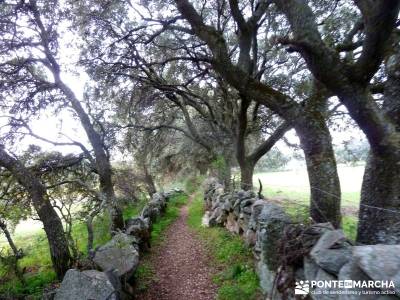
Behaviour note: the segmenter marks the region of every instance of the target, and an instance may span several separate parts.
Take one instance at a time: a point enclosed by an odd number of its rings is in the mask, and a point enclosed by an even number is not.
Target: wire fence
[[[300,208],[309,207],[312,202],[314,208],[318,210],[322,217],[328,221],[328,219],[315,201],[310,197],[312,189],[338,199],[342,203],[354,203],[354,205],[344,206],[342,204],[342,209],[351,208],[354,215],[358,220],[358,210],[362,207],[370,210],[385,211],[383,212],[400,215],[400,210],[380,207],[366,204],[360,202],[360,196],[358,202],[356,202],[352,199],[337,195],[315,186],[310,185],[306,186],[292,185],[285,185],[269,184],[258,179],[261,184],[262,181],[262,193],[267,199],[276,200],[278,195],[276,194],[280,193],[279,197],[283,197],[280,202],[284,205],[295,206]],[[244,184],[234,180],[233,185],[234,189],[240,188]],[[260,192],[260,187],[253,185],[249,186],[254,193]],[[282,189],[278,193],[273,191],[277,189]],[[305,212],[299,211],[299,215]],[[293,193],[298,195],[287,195]]]

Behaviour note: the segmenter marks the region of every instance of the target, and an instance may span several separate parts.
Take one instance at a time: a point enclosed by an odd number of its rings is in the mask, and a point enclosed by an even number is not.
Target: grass
[[[137,216],[141,211],[147,202],[147,199],[143,198],[137,202],[133,204],[128,205],[124,208],[123,213],[124,220]]]
[[[191,176],[184,182],[184,186],[185,190],[188,194],[192,194],[196,192],[205,180],[206,176],[199,175],[197,176]]]
[[[342,219],[342,228],[345,234],[350,240],[354,241],[356,240],[357,230],[358,220],[356,217],[350,216],[344,216]]]
[[[263,186],[263,195],[269,198],[279,198],[294,200],[300,204],[308,204],[310,195],[309,187],[295,187],[283,186],[279,187],[267,186]],[[358,192],[348,192],[344,191],[342,194],[342,206],[358,207],[359,203],[360,193]],[[254,183],[256,187],[258,187],[258,183]]]
[[[248,300],[257,299],[260,294],[258,277],[255,272],[253,258],[251,251],[244,243],[240,237],[229,233],[226,229],[217,227],[209,228],[205,228],[201,226],[201,220],[204,213],[204,207],[201,193],[197,193],[195,197],[189,206],[188,225],[197,232],[204,241],[212,259],[219,270],[218,274],[213,279],[218,286],[218,300]]]
[[[179,214],[179,209],[182,205],[186,204],[188,198],[186,194],[179,194],[172,197],[169,201],[165,212],[162,216],[155,220],[152,226],[151,239],[151,245],[153,246],[162,244],[164,240],[164,233],[168,226],[174,222],[178,218]],[[149,253],[145,253],[141,259],[140,264],[135,274],[136,284],[136,288],[139,292],[147,289],[150,284],[154,278],[154,269],[149,260]]]
[[[44,287],[49,285],[56,280],[56,276],[53,270],[50,256],[48,242],[42,229],[38,232],[24,234],[24,232],[19,232],[15,237],[16,245],[24,250],[25,256],[19,262],[19,266],[26,271],[25,277],[26,283],[24,286],[14,277],[10,275],[6,267],[0,264],[0,296],[17,296],[30,295],[33,299],[40,298]],[[97,217],[94,221],[94,247],[104,244],[110,240],[109,227],[110,223],[108,215],[104,214]],[[86,224],[78,220],[73,226],[73,236],[79,251],[83,256],[87,255],[87,235]],[[139,214],[146,201],[143,199],[142,201],[125,207],[123,213],[125,220]]]
[[[267,198],[274,199],[279,201],[279,205],[283,206],[287,213],[291,216],[293,220],[307,223],[309,220],[309,204],[310,190],[306,170],[291,170],[293,171],[273,172],[265,172],[254,174],[254,186],[258,188],[258,179],[262,180],[263,188],[263,195]],[[364,167],[360,166],[352,167],[339,165],[338,170],[342,193],[341,202],[342,207],[347,207],[354,212],[359,206],[360,196],[360,192]],[[342,228],[347,237],[354,241],[356,237],[358,220],[356,216],[347,214],[343,215],[342,224]]]
[[[308,203],[300,204],[292,199],[285,199],[287,200],[279,201],[279,205],[283,207],[287,214],[291,217],[292,221],[307,224],[310,222],[309,207]],[[350,215],[342,215],[342,228],[344,233],[350,240],[355,241],[357,232],[357,225],[358,221],[357,217]]]
[[[259,184],[257,179],[260,179],[263,185],[263,194],[267,197],[274,197],[285,198],[295,200],[300,204],[307,204],[310,196],[310,191],[307,172],[305,168],[303,169],[275,172],[261,172],[254,175],[253,180],[254,186],[258,188]],[[353,167],[338,165],[338,172],[341,185],[342,197],[342,206],[357,207],[359,206],[360,193],[364,168],[364,166],[357,166]]]

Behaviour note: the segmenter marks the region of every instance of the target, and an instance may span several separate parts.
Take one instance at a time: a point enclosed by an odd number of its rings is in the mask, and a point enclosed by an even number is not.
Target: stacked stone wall
[[[206,212],[202,222],[207,226],[224,226],[232,233],[241,235],[249,247],[253,249],[261,288],[267,299],[339,299],[343,300],[364,299],[394,300],[400,298],[400,245],[355,245],[347,239],[342,230],[336,229],[329,223],[319,223],[307,225],[292,222],[291,218],[287,215],[282,207],[271,201],[258,198],[253,191],[245,191],[225,192],[224,187],[214,180],[210,179],[205,183],[204,199]],[[296,287],[305,289],[307,293],[294,295]],[[366,282],[371,287],[364,287]],[[346,288],[341,285],[347,284]]]

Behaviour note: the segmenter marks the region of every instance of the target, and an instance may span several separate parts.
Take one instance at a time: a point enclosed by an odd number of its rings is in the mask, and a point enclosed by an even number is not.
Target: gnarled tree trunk
[[[62,279],[67,270],[70,268],[72,261],[68,246],[68,242],[65,236],[63,229],[62,223],[59,217],[49,201],[45,199],[46,197],[44,193],[38,191],[37,195],[32,195],[31,192],[32,201],[40,219],[43,223],[43,227],[45,231],[48,241],[49,241],[50,253],[54,269],[59,279]],[[32,194],[36,194],[35,192]]]
[[[384,145],[388,143],[390,145],[383,148],[372,146],[370,151],[365,170],[361,194],[357,240],[359,243],[370,244],[384,243],[387,244],[396,244],[400,243],[400,140],[396,140],[396,135],[392,135],[395,137],[380,143]],[[394,130],[397,132],[397,139],[399,139],[400,133],[400,75],[398,70],[400,70],[400,50],[399,53],[393,55],[387,60],[386,69],[388,73],[388,78],[384,88],[384,99],[383,108],[387,117],[395,126]]]
[[[112,234],[124,228],[124,223],[122,210],[118,204],[116,200],[112,179],[111,168],[110,162],[108,160],[104,163],[106,164],[105,168],[99,171],[100,183],[100,190],[105,196],[107,200],[107,204],[109,211],[111,219],[110,230]]]
[[[64,232],[61,220],[52,206],[47,196],[46,189],[42,183],[38,180],[36,176],[27,169],[17,160],[8,154],[4,149],[4,147],[0,147],[0,165],[9,170],[18,181],[26,190],[31,198],[32,203],[42,223],[48,240],[53,267],[59,279],[62,279],[64,275],[71,265],[71,257],[68,246],[68,242]]]
[[[309,179],[310,190],[311,194],[310,201],[310,214],[313,220],[317,222],[330,222],[336,227],[340,227],[341,221],[340,202],[341,204],[341,192],[340,185],[330,132],[325,122],[324,118],[321,113],[318,118],[316,116],[313,121],[309,118],[302,118],[297,121],[295,127],[297,133],[298,133],[305,157]]]

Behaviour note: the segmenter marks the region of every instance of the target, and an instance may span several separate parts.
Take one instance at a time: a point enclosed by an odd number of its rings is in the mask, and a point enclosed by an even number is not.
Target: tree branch
[[[248,158],[253,164],[256,164],[259,159],[269,151],[272,149],[272,148],[285,134],[288,131],[292,128],[292,125],[288,122],[284,122],[279,126],[278,126],[268,139],[264,141],[261,145],[258,146]]]

